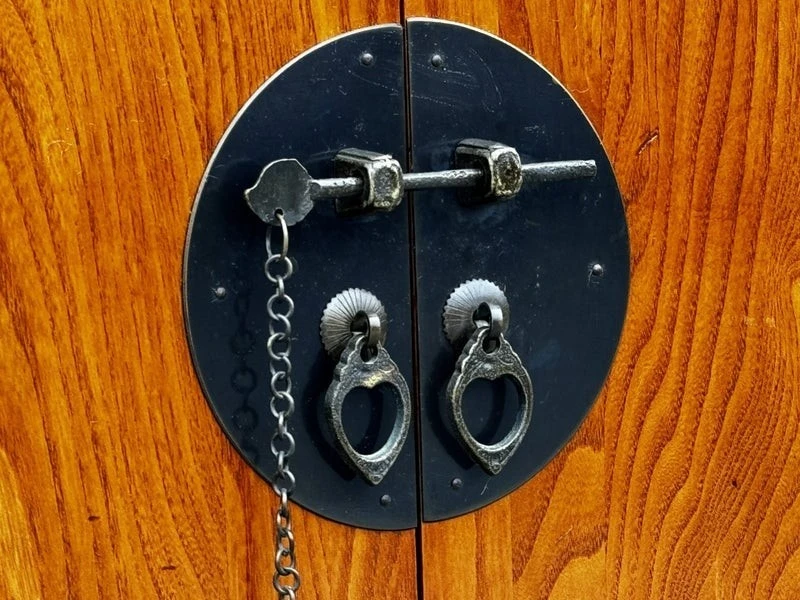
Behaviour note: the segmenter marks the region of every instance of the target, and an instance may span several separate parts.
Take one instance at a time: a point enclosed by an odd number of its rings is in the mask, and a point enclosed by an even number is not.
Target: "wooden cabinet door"
[[[631,240],[631,295],[621,344],[604,392],[574,439],[545,470],[517,492],[475,514],[421,527],[421,572],[426,600],[451,598],[512,599],[667,599],[800,598],[800,149],[800,5],[795,1],[531,1],[407,0],[406,15],[457,19],[496,33],[530,53],[561,80],[588,114],[611,156],[625,201]]]
[[[230,2],[70,0],[58,3],[16,0],[0,3],[0,437],[0,598],[19,600],[42,598],[272,598],[274,494],[229,445],[204,399],[193,370],[184,333],[181,296],[182,254],[189,212],[206,163],[231,118],[253,91],[283,64],[313,44],[352,28],[400,20],[399,3],[368,0],[314,3],[279,0]],[[417,590],[415,532],[379,533],[337,525],[298,509],[295,522],[304,598],[415,598]]]
[[[337,525],[297,508],[295,514],[300,568],[304,576],[301,599],[800,598],[800,244],[800,5],[797,0],[743,1],[405,0],[141,2],[11,0],[0,3],[0,576],[0,598],[271,598],[274,494],[232,449],[206,405],[192,369],[183,331],[180,290],[182,252],[188,215],[205,164],[231,117],[263,80],[308,46],[348,29],[415,16],[445,17],[490,30],[529,52],[565,84],[593,121],[614,163],[626,204],[632,244],[631,298],[621,346],[603,394],[576,436],[548,467],[520,490],[477,513],[399,533],[379,533]]]

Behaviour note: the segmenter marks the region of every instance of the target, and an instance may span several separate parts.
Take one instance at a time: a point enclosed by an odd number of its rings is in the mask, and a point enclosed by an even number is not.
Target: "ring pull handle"
[[[321,333],[323,344],[328,352],[339,360],[325,398],[325,415],[337,449],[344,460],[368,482],[373,485],[380,483],[396,461],[408,436],[411,419],[411,402],[409,388],[398,367],[384,347],[387,317],[384,307],[374,295],[362,289],[349,289],[334,297],[324,311],[321,324]],[[392,430],[385,444],[373,453],[363,454],[354,449],[346,433],[342,417],[343,404],[347,394],[357,388],[371,389],[387,383],[393,391],[397,401],[397,413]]]
[[[530,426],[533,404],[533,388],[531,379],[521,360],[504,335],[508,326],[509,308],[505,295],[495,284],[485,280],[473,280],[459,286],[449,298],[445,308],[444,320],[447,337],[457,346],[466,341],[448,385],[446,394],[451,418],[459,440],[476,462],[491,475],[498,474],[516,451],[523,440]],[[467,426],[463,413],[463,396],[468,386],[477,379],[495,380],[502,377],[510,377],[514,382],[521,396],[521,405],[512,428],[504,438],[493,444],[483,444],[474,437]]]

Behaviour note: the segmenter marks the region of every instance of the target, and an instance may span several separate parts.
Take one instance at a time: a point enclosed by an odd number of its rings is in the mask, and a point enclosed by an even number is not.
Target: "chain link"
[[[290,296],[286,294],[284,282],[292,276],[295,267],[288,256],[289,244],[288,228],[282,212],[275,214],[280,224],[281,239],[279,252],[273,252],[272,236],[276,227],[270,228],[266,242],[267,258],[264,269],[267,279],[275,285],[275,291],[266,304],[269,318],[269,335],[267,347],[271,377],[270,382],[270,411],[277,421],[276,429],[271,439],[270,448],[276,460],[277,469],[273,478],[273,488],[280,500],[276,515],[276,539],[275,572],[273,576],[273,584],[280,600],[295,600],[302,580],[296,566],[295,545],[289,500],[295,488],[296,480],[290,468],[290,459],[295,451],[295,440],[288,427],[288,420],[295,411],[295,402],[292,393],[292,364],[290,358],[292,329],[290,320],[294,312],[294,303]]]

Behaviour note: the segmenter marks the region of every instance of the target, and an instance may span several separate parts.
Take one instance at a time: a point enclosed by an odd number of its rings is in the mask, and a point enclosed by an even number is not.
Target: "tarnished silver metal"
[[[597,172],[595,160],[570,160],[568,161],[556,161],[522,164],[521,168],[523,184],[553,182],[581,178],[590,178],[595,176]],[[441,171],[404,174],[404,186],[406,191],[452,188],[469,188],[481,185],[485,177],[484,171],[480,168],[459,168]],[[347,182],[354,185],[356,182]]]
[[[354,332],[363,333],[366,339],[365,344],[367,348],[373,348],[385,338],[385,324],[381,322],[381,317],[376,313],[370,313],[360,312],[356,317],[352,327]]]
[[[449,170],[417,173],[409,173],[404,175],[404,182],[406,191],[413,191],[431,189],[468,188],[479,185],[483,178],[483,172],[479,169],[453,169]]]
[[[520,359],[502,333],[499,335],[492,350],[486,349],[491,327],[488,323],[479,320],[479,325],[468,341],[457,362],[456,367],[447,387],[447,396],[451,419],[461,442],[474,459],[492,476],[499,473],[514,453],[526,434],[531,420],[533,404],[533,391],[531,379]],[[521,395],[521,405],[514,424],[506,436],[496,444],[485,444],[478,442],[468,429],[462,411],[463,395],[468,385],[477,379],[495,380],[501,377],[512,377]]]
[[[387,334],[388,320],[386,311],[382,303],[371,292],[357,288],[351,288],[341,292],[332,298],[324,310],[320,325],[320,333],[322,342],[325,349],[331,357],[338,360],[351,338],[357,333],[363,333],[368,334],[367,346],[372,347],[378,344],[385,344]],[[379,331],[375,331],[373,319],[378,319]]]
[[[487,340],[497,340],[507,328],[502,308],[496,304],[490,304],[486,302],[482,302],[475,313],[475,321],[476,326],[481,327],[485,325],[489,327],[489,332],[487,335]]]
[[[451,294],[446,302],[443,314],[444,330],[447,338],[457,349],[461,349],[476,329],[475,320],[487,320],[483,315],[477,314],[483,304],[500,310],[503,322],[499,324],[500,329],[492,332],[492,338],[507,331],[510,315],[510,308],[504,292],[494,283],[483,279],[474,279],[466,282],[457,287]],[[493,326],[498,327],[497,318]]]
[[[597,173],[597,168],[595,160],[571,160],[567,161],[548,161],[536,163],[528,163],[522,165],[523,184],[535,183],[554,182],[582,178],[593,178]]]
[[[276,460],[277,466],[272,485],[275,492],[279,497],[279,505],[276,515],[276,553],[274,563],[273,585],[281,600],[294,600],[301,581],[296,565],[295,546],[289,501],[297,483],[288,461],[295,452],[295,439],[289,429],[288,422],[295,409],[295,402],[292,393],[292,364],[290,358],[292,337],[291,318],[294,312],[294,302],[285,290],[285,280],[292,276],[295,267],[288,255],[289,247],[288,219],[281,207],[274,214],[275,224],[268,233],[266,242],[267,258],[265,265],[265,274],[269,281],[275,285],[275,291],[267,301],[267,311],[269,318],[269,336],[267,342],[270,372],[270,411],[277,421],[270,445],[271,450]],[[272,236],[276,228],[280,234],[279,251],[274,250]]]
[[[391,211],[401,203],[404,191],[446,188],[480,188],[475,195],[475,202],[484,202],[496,199],[507,199],[519,192],[523,184],[595,177],[597,170],[595,160],[575,160],[520,164],[520,157],[515,149],[496,142],[468,138],[459,144],[456,151],[457,169],[423,173],[403,173],[399,162],[388,155],[357,149],[344,149],[337,154],[334,160],[337,177],[322,179],[312,179],[306,169],[295,159],[282,159],[271,162],[262,171],[256,184],[244,192],[249,206],[266,224],[277,225],[276,212],[282,210],[288,225],[294,225],[308,214],[317,200],[336,198],[337,212],[344,215],[361,213],[372,210]]]
[[[483,174],[481,187],[468,197],[476,201],[503,200],[513,197],[520,191],[523,182],[522,169],[522,163],[518,152],[513,148],[497,142],[478,139],[464,139],[458,145],[455,152],[456,168],[479,168]]]
[[[490,474],[495,475],[501,471],[523,439],[530,425],[533,403],[533,392],[531,379],[520,359],[504,336],[509,324],[510,309],[506,296],[495,283],[482,279],[466,281],[455,289],[446,302],[443,318],[445,334],[450,342],[457,348],[463,348],[447,388],[447,397],[452,421],[461,442],[474,459]],[[505,376],[512,377],[521,396],[521,406],[512,429],[500,442],[488,445],[478,442],[468,429],[462,412],[463,394],[470,383],[477,379],[494,380]]]
[[[341,196],[336,199],[336,208],[338,213],[343,215],[354,214],[375,210],[384,211],[391,211],[400,204],[404,192],[402,167],[398,161],[389,155],[352,148],[347,148],[338,152],[334,160],[336,175],[342,177],[358,177],[362,182],[362,192],[354,197]]]
[[[399,369],[384,347],[379,343],[372,349],[373,355],[365,359],[367,335],[359,333],[352,336],[343,352],[335,369],[333,381],[327,391],[325,401],[325,409],[326,417],[337,447],[344,459],[371,484],[376,485],[384,478],[396,460],[407,438],[411,419],[411,403],[409,389]],[[385,444],[372,454],[361,454],[354,449],[346,434],[342,418],[343,403],[347,394],[356,388],[372,389],[381,384],[388,384],[394,392],[397,403],[397,415],[391,432]]]
[[[371,292],[357,288],[350,288],[336,295],[328,304],[323,312],[320,327],[320,335],[326,351],[334,358],[339,360],[334,372],[334,378],[326,393],[325,406],[326,418],[337,448],[344,459],[371,484],[376,485],[385,477],[399,455],[407,437],[410,425],[411,405],[409,389],[399,369],[383,346],[387,335],[388,316],[383,305]],[[349,392],[356,388],[372,389],[381,384],[389,384],[397,401],[397,416],[391,433],[385,444],[376,452],[369,454],[361,454],[354,449],[346,434],[342,418],[342,409],[345,398]]]
[[[373,294],[363,289],[351,288],[336,295],[326,306],[321,320],[320,331],[323,345],[330,355],[339,361],[325,399],[325,414],[335,442],[344,459],[370,483],[376,484],[381,481],[397,458],[407,437],[410,424],[411,405],[408,387],[398,368],[383,346],[386,339],[388,319],[384,306]],[[382,448],[368,455],[357,452],[347,438],[342,419],[342,409],[345,397],[352,390],[359,387],[370,389],[385,383],[391,386],[397,399],[398,414],[389,438]]]
[[[277,212],[282,212],[285,223],[290,226],[302,220],[313,208],[313,199],[311,195],[311,185],[312,179],[300,162],[294,159],[281,159],[269,163],[262,171],[255,184],[244,192],[246,200],[251,209],[265,222],[273,226],[279,225],[279,221],[276,216]]]

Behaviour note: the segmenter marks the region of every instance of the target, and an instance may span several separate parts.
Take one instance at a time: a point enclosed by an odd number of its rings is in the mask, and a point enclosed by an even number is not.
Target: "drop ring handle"
[[[375,355],[366,361],[363,356],[366,345],[366,335],[357,333],[351,340],[343,352],[336,368],[333,381],[329,387],[325,399],[325,415],[333,435],[336,446],[343,458],[371,484],[378,485],[389,471],[399,455],[408,435],[411,418],[411,403],[409,389],[397,366],[381,344],[376,344]],[[348,393],[357,388],[372,389],[382,384],[389,384],[395,393],[397,401],[397,413],[392,430],[385,444],[373,453],[363,454],[355,450],[348,438],[343,424],[342,413],[344,400]]]
[[[380,483],[392,467],[401,452],[409,433],[412,409],[409,388],[402,374],[384,346],[386,338],[388,319],[384,306],[371,292],[357,288],[350,288],[333,297],[323,313],[320,328],[322,342],[329,355],[338,361],[324,400],[324,413],[336,448],[346,463],[372,485]],[[394,424],[387,440],[381,448],[369,454],[360,453],[352,445],[345,430],[342,415],[344,401],[347,395],[356,388],[372,389],[387,383],[395,395],[397,411]]]
[[[499,473],[517,449],[524,438],[530,426],[533,404],[533,392],[531,379],[520,359],[502,333],[496,339],[496,347],[488,352],[484,345],[490,340],[489,335],[491,330],[489,324],[484,324],[475,330],[458,360],[454,373],[449,382],[447,389],[447,398],[453,424],[462,443],[476,461],[492,476]],[[521,395],[521,404],[513,426],[503,439],[493,444],[483,444],[475,439],[466,424],[463,413],[463,396],[468,386],[477,379],[495,380],[506,376],[512,379]]]
[[[483,279],[475,279],[465,282],[456,288],[446,302],[443,318],[446,337],[457,348],[463,348],[447,387],[446,395],[451,421],[458,439],[474,460],[490,475],[498,474],[516,451],[528,432],[533,410],[533,387],[529,373],[505,336],[510,320],[510,308],[504,292],[493,282]],[[463,396],[468,386],[477,379],[495,380],[506,376],[513,380],[521,397],[521,404],[513,426],[503,439],[493,444],[483,444],[472,435],[465,421],[463,411]]]

